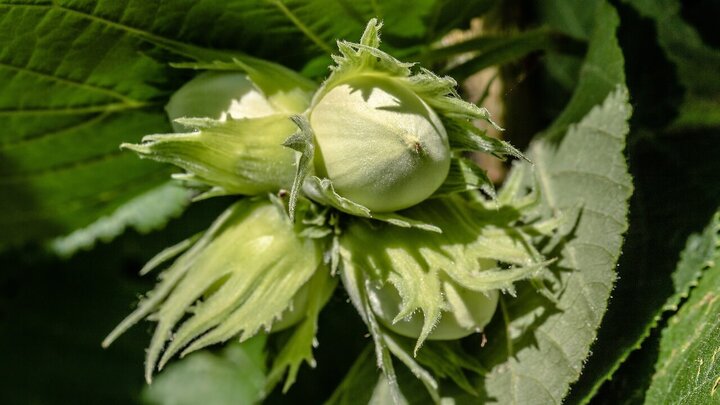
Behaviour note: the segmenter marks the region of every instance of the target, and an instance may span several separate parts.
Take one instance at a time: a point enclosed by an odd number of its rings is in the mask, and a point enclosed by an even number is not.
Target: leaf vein
[[[299,30],[313,42],[326,52],[329,53],[333,53],[333,49],[304,23],[288,8],[282,0],[266,0],[278,8]]]
[[[151,102],[144,102],[131,105],[124,103],[110,103],[71,107],[47,108],[34,108],[24,109],[20,108],[0,109],[0,116],[36,115],[76,115],[103,112],[110,112],[137,109],[160,105],[159,103]]]

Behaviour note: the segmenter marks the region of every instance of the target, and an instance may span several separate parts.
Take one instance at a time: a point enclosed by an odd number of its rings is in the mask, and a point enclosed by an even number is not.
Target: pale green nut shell
[[[376,212],[389,212],[404,209],[419,203],[429,197],[446,179],[450,165],[450,152],[447,134],[439,117],[424,101],[400,82],[388,77],[369,75],[360,75],[347,80],[332,88],[316,103],[311,112],[310,123],[315,135],[316,146],[315,163],[316,173],[331,180],[337,193]]]
[[[217,72],[209,71],[200,74],[185,84],[172,95],[166,107],[166,111],[171,121],[175,132],[184,132],[188,129],[173,120],[178,118],[199,118],[203,117],[224,121],[229,117],[235,119],[264,117],[278,112],[265,96],[248,78],[246,74],[238,72]]]
[[[453,340],[462,338],[474,333],[481,332],[493,317],[497,307],[500,292],[493,290],[482,292],[470,290],[458,285],[452,281],[443,281],[442,288],[448,307],[432,330],[428,337],[429,340]],[[416,338],[420,336],[424,322],[422,314],[419,310],[408,318],[392,322],[400,311],[402,300],[396,288],[391,283],[387,282],[379,287],[370,287],[369,292],[369,299],[373,311],[384,325],[396,333],[407,337]],[[481,260],[481,267],[490,268],[497,266],[493,260]]]

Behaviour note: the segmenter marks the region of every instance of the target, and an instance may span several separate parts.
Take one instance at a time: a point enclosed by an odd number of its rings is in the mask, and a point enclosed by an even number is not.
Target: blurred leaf
[[[712,98],[707,98],[699,97],[689,94],[685,99],[681,105],[677,119],[673,123],[672,128],[677,131],[681,130],[685,128],[720,127],[720,98],[716,97]]]
[[[108,241],[122,234],[127,228],[131,227],[143,233],[158,229],[165,225],[169,219],[180,214],[190,202],[191,192],[187,189],[174,182],[170,181],[133,198],[110,215],[99,219],[88,226],[77,230],[68,235],[52,240],[50,247],[57,254],[61,256],[69,256],[81,249],[90,249],[98,240]]]
[[[479,71],[492,66],[501,65],[517,60],[536,51],[550,51],[550,50],[579,53],[583,50],[582,44],[551,30],[542,28],[505,36],[480,36],[446,47],[434,49],[423,57],[428,59],[445,58],[454,54],[471,52],[477,54],[461,64],[449,67],[444,73],[449,75],[460,81]]]
[[[459,54],[474,52],[485,53],[491,51],[497,51],[508,45],[513,46],[524,45],[528,48],[536,48],[550,45],[552,32],[546,29],[536,29],[515,34],[497,35],[490,34],[475,36],[458,42],[454,42],[448,45],[434,47],[425,52],[421,57],[423,61],[430,61],[443,60]]]
[[[686,22],[681,15],[681,3],[676,0],[625,0],[643,15],[655,20],[658,35],[657,40],[666,52],[668,58],[675,64],[680,81],[686,90],[685,99],[680,109],[680,114],[675,123],[675,128],[692,127],[716,127],[720,125],[720,113],[716,113],[720,108],[720,77],[717,73],[720,65],[720,51],[705,44],[696,29]]]
[[[622,86],[622,60],[614,33],[618,23],[617,14],[606,3],[598,10],[596,27],[584,67],[585,75],[564,115],[568,131],[553,138],[541,138],[532,143],[529,151],[546,215],[561,214],[565,221],[559,232],[561,238],[547,246],[549,257],[558,256],[558,262],[553,265],[555,281],[553,287],[556,297],[552,299],[538,293],[533,286],[526,284],[519,290],[517,299],[505,297],[501,299],[502,318],[489,328],[488,347],[479,351],[483,364],[490,369],[480,389],[486,397],[502,403],[544,404],[561,402],[573,381],[578,378],[605,310],[615,278],[614,269],[620,253],[622,235],[627,229],[627,201],[633,191],[623,154],[630,113],[627,91]],[[576,117],[593,99],[604,98],[603,103],[590,109],[585,117],[571,125],[570,117]],[[615,91],[608,91],[611,80],[615,81]],[[597,70],[610,73],[600,75]]]
[[[147,344],[149,328],[141,327],[129,332],[110,349],[102,349],[99,342],[127,314],[139,297],[139,292],[149,289],[149,280],[143,280],[136,274],[144,263],[165,246],[201,231],[229,202],[220,198],[193,204],[182,218],[171,221],[165,229],[150,236],[130,231],[110,243],[97,245],[92,251],[79,253],[67,260],[61,260],[38,248],[7,251],[0,255],[0,369],[3,388],[0,392],[0,404],[139,404],[139,393],[145,384],[142,378],[144,348]]]
[[[529,102],[525,109],[531,108],[542,113],[544,119],[549,120],[555,119],[566,104],[568,99],[573,93],[579,79],[583,58],[576,56],[576,52],[566,53],[550,52],[543,55],[542,84],[541,93],[542,103]],[[545,28],[565,35],[576,40],[585,42],[589,41],[592,34],[597,25],[596,11],[599,4],[604,2],[600,0],[589,0],[578,2],[558,0],[548,0],[540,2],[535,2],[533,11],[539,23]],[[512,124],[508,124],[508,131],[512,130]],[[528,74],[534,73],[532,70],[528,70]]]
[[[365,350],[358,356],[355,362],[335,391],[330,399],[324,404],[329,405],[338,405],[369,404],[372,397],[373,391],[369,388],[378,382],[378,377],[382,375],[377,365],[372,346],[367,346]]]
[[[200,404],[207,405],[250,404],[258,402],[263,398],[266,375],[265,358],[265,345],[266,335],[261,334],[242,343],[233,342],[227,345],[217,354],[206,350],[194,353],[181,361],[173,364],[157,376],[153,384],[146,386],[142,396],[144,402],[148,404],[169,405],[191,405]]]
[[[136,292],[145,287],[125,274],[125,269],[133,260],[120,258],[116,251],[130,249],[126,244],[115,244],[100,247],[92,252],[79,254],[70,261],[64,262],[41,256],[41,252],[7,252],[0,257],[0,337],[0,376],[3,388],[0,393],[0,401],[4,404],[69,404],[76,403],[119,404],[138,404],[137,394],[142,387],[142,362],[145,333],[140,329],[130,334],[117,346],[109,350],[103,350],[98,343],[136,297]]]
[[[618,30],[618,38],[624,55],[628,56],[625,66],[628,86],[632,97],[634,110],[631,125],[636,133],[640,129],[662,130],[676,118],[685,92],[678,79],[677,69],[667,56],[657,39],[657,31],[655,21],[650,18],[644,17],[634,8],[626,3],[620,2],[617,7],[622,22]]]
[[[536,4],[539,19],[551,27],[578,39],[589,39],[592,35],[593,31],[597,25],[598,16],[596,12],[598,6],[604,2],[601,0],[587,0],[579,2],[560,0],[545,0]]]
[[[590,39],[588,51],[580,70],[579,78],[574,93],[565,108],[549,127],[541,135],[551,137],[562,137],[571,125],[581,120],[595,106],[603,102],[610,93],[616,90],[617,86],[625,83],[624,64],[624,58],[616,38],[616,30],[619,24],[619,20],[615,11],[608,12],[608,4],[602,1],[596,10],[595,19],[596,23],[594,31]]]
[[[720,298],[717,293],[720,288],[720,245],[718,241],[717,215],[715,221],[714,234],[710,235],[709,242],[713,244],[714,254],[711,263],[702,263],[701,267],[709,265],[698,285],[693,291],[687,302],[683,304],[678,313],[668,320],[668,325],[662,332],[658,361],[655,365],[655,373],[646,397],[646,404],[672,403],[693,404],[704,404],[715,403],[720,397],[720,362],[716,360],[720,352]]]
[[[685,85],[686,89],[692,93],[701,96],[717,97],[720,93],[720,78],[717,74],[717,70],[720,65],[720,51],[705,44],[696,29],[686,22],[681,15],[681,3],[677,0],[625,0],[642,14],[655,20],[658,36],[657,40],[665,50],[668,56],[677,66],[681,82]]]
[[[682,2],[681,12],[684,20],[692,24],[695,29],[697,29],[703,40],[707,44],[716,48],[720,48],[720,31],[717,30],[716,23],[716,16],[720,14],[720,3],[714,0],[696,0],[692,2]]]
[[[402,392],[394,393],[385,376],[379,370],[372,348],[368,346],[357,359],[355,363],[347,374],[330,399],[326,400],[325,405],[404,405],[415,404],[420,405],[429,404],[434,402],[421,383],[407,368],[400,363],[396,368],[398,383]],[[399,400],[395,400],[393,395],[399,395]]]
[[[432,11],[427,20],[427,34],[424,42],[426,45],[438,40],[450,31],[457,28],[466,29],[469,25],[471,19],[479,17],[497,7],[501,2],[498,0],[476,0],[472,1],[462,0],[441,0],[434,2]],[[408,3],[400,1],[406,5]]]

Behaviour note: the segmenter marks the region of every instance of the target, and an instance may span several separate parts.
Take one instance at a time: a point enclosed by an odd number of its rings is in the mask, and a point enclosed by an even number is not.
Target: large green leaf
[[[168,132],[169,126],[162,107],[169,92],[180,85],[185,74],[170,68],[157,50],[173,43],[236,49],[240,48],[263,55],[302,59],[308,49],[293,21],[271,2],[203,0],[199,2],[178,0],[168,4],[142,1],[108,2],[64,1],[0,1],[0,127],[4,128],[0,136],[0,182],[5,191],[0,196],[0,245],[67,234],[106,215],[122,230],[128,223],[140,229],[156,227],[186,204],[183,199],[168,199],[148,216],[137,210],[134,222],[122,218],[128,210],[120,207],[142,193],[158,195],[165,189],[151,190],[165,181],[169,173],[165,167],[140,160],[128,153],[119,152],[117,145],[122,142],[137,142],[143,134]],[[91,231],[107,225],[100,220],[84,234],[89,246],[93,237],[110,235]]]
[[[674,119],[683,89],[678,84],[674,66],[664,58],[662,44],[657,44],[656,20],[641,17],[632,6],[621,6],[623,19],[621,43],[628,58],[628,81],[637,111],[632,120],[636,125],[629,144],[630,169],[635,179],[635,192],[631,201],[630,228],[618,270],[620,278],[590,358],[578,383],[574,387],[567,403],[589,402],[604,381],[612,377],[606,384],[599,396],[609,398],[606,403],[614,403],[612,398],[622,398],[625,387],[637,385],[637,376],[648,366],[652,370],[654,337],[650,332],[666,309],[668,298],[681,291],[671,277],[678,259],[678,255],[690,233],[699,231],[720,202],[720,182],[717,174],[720,170],[718,134],[717,130],[664,132],[661,128]],[[642,343],[642,353],[630,356]],[[626,359],[631,363],[617,370]],[[676,54],[673,62],[682,62]],[[638,394],[641,398],[645,391],[640,389]]]
[[[553,127],[553,136],[542,137],[531,144],[529,151],[542,198],[543,212],[561,214],[565,220],[560,232],[560,240],[548,246],[548,256],[558,256],[558,261],[554,266],[557,296],[554,300],[547,298],[528,285],[518,291],[518,299],[503,297],[501,303],[502,318],[489,328],[489,347],[480,351],[484,365],[490,369],[481,388],[486,396],[501,403],[544,404],[561,402],[573,381],[577,379],[594,340],[615,280],[614,268],[619,257],[623,234],[627,228],[627,202],[632,190],[623,152],[630,113],[627,91],[623,87],[622,58],[614,35],[619,20],[612,7],[604,3],[598,10],[596,28],[592,35],[588,55],[577,91],[563,116]],[[587,108],[585,116],[571,124],[570,117],[576,117]],[[588,109],[589,100],[599,100],[603,103]]]
[[[164,166],[142,161],[116,147],[122,142],[138,142],[144,134],[169,132],[169,126],[162,108],[170,92],[181,85],[190,73],[171,69],[166,62],[178,59],[173,53],[187,45],[206,48],[237,50],[300,67],[313,57],[335,51],[335,39],[358,37],[368,18],[379,16],[386,19],[386,31],[392,40],[420,43],[454,25],[428,29],[430,22],[459,24],[464,19],[448,19],[437,1],[425,0],[408,9],[399,1],[338,2],[333,0],[216,0],[153,2],[134,0],[111,2],[68,0],[0,0],[0,129],[0,184],[4,191],[0,196],[0,245],[65,235],[94,222],[101,217],[121,214],[118,208],[142,193],[150,193],[167,178],[168,172]],[[164,203],[166,219],[183,208],[184,202],[177,200],[177,204]],[[491,2],[481,1],[469,8],[474,12],[486,9]],[[142,217],[132,225],[148,228]],[[159,224],[157,211],[149,221]]]
[[[165,181],[169,172],[160,166],[139,161],[130,154],[120,152],[117,146],[122,140],[138,140],[146,132],[168,129],[168,125],[157,99],[165,94],[165,66],[139,53],[142,40],[127,27],[83,12],[74,11],[58,3],[8,4],[2,1],[0,8],[0,125],[0,169],[3,192],[0,196],[0,243],[17,242],[67,233],[113,211],[125,201]]]
[[[667,327],[663,330],[660,345],[659,356],[655,365],[655,373],[645,399],[645,404],[705,404],[716,403],[720,397],[720,362],[716,360],[720,352],[720,300],[717,293],[720,288],[720,249],[717,213],[703,240],[691,240],[690,243],[704,245],[712,250],[712,256],[703,262],[687,261],[680,263],[693,269],[678,269],[676,281],[684,273],[694,273],[708,267],[698,285],[676,315],[669,318]]]
[[[281,32],[294,24],[275,6],[263,1],[264,8],[255,11],[256,2],[236,1],[229,5],[220,1],[205,0],[200,2],[176,1],[169,4],[140,1],[115,2],[43,1],[0,2],[0,125],[0,182],[5,191],[0,196],[0,244],[45,238],[65,234],[91,223],[102,216],[117,216],[125,211],[118,208],[138,195],[145,193],[164,182],[169,173],[165,167],[140,160],[131,154],[119,152],[120,142],[137,142],[144,134],[168,132],[169,128],[162,106],[170,90],[179,85],[178,74],[163,62],[147,57],[154,52],[150,44],[176,41],[221,47],[242,48],[268,55],[299,56],[301,41],[295,40],[297,31]],[[166,200],[166,217],[182,208],[183,200]],[[293,52],[275,52],[280,44],[294,43]],[[135,224],[144,227],[145,218],[139,216]],[[150,220],[155,221],[163,215],[154,215]]]
[[[622,152],[630,112],[626,90],[621,88],[608,96],[603,105],[595,108],[580,122],[571,128],[559,145],[539,140],[531,146],[530,157],[534,162],[546,210],[561,212],[566,221],[561,232],[564,236],[555,250],[560,259],[554,267],[559,297],[556,302],[549,301],[528,285],[518,291],[518,299],[503,297],[501,308],[505,324],[496,324],[495,332],[487,337],[493,344],[483,356],[492,369],[485,381],[486,394],[504,403],[560,403],[574,380],[578,378],[603,315],[615,278],[614,269],[619,256],[623,233],[627,228],[627,204],[632,188]]]

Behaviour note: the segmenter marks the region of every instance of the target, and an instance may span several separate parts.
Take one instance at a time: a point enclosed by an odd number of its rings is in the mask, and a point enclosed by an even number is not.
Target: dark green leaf
[[[612,375],[612,379],[604,383],[596,394],[592,393],[582,400],[598,405],[605,404],[618,404],[631,405],[643,403],[645,399],[645,395],[655,371],[655,364],[659,356],[661,328],[655,328],[648,332],[648,337],[643,336],[642,346],[630,353],[624,353],[618,361],[622,361],[621,367]],[[681,300],[687,298],[691,287],[695,286],[699,278],[705,270],[715,265],[720,253],[720,214],[716,213],[711,222],[702,234],[694,234],[689,237],[675,271],[672,276],[674,287],[674,293],[666,300],[664,308],[665,312],[656,316],[648,327],[654,327],[665,322],[663,315],[668,316],[673,314]],[[579,394],[583,393],[584,385],[592,379],[584,378],[581,383],[575,388],[569,402],[574,404],[579,398]],[[598,362],[590,362],[592,367],[589,371],[595,371]],[[618,323],[617,328],[624,327]],[[592,401],[588,396],[593,394]]]
[[[718,231],[716,222],[714,232],[709,239],[713,245],[714,254],[707,270],[687,302],[680,308],[679,312],[668,320],[668,325],[662,332],[658,361],[655,365],[655,373],[646,397],[646,404],[705,404],[716,403],[720,398],[720,338],[720,298],[717,293],[720,288],[720,246],[718,242]],[[702,263],[701,267],[705,267],[706,263]]]
[[[324,405],[338,405],[369,404],[372,397],[373,391],[369,388],[378,382],[379,375],[378,368],[373,351],[372,346],[367,346],[365,350],[358,356],[355,362],[341,383],[337,388],[330,399]]]
[[[582,51],[581,44],[548,29],[538,29],[514,35],[504,36],[481,36],[443,48],[436,49],[430,52],[426,57],[430,59],[447,57],[459,53],[473,52],[477,55],[462,63],[449,68],[444,72],[459,80],[461,80],[479,71],[492,66],[501,65],[514,61],[534,52],[551,50]]]
[[[720,182],[718,178],[720,163],[716,158],[720,153],[720,144],[716,141],[717,133],[685,133],[681,137],[640,132],[635,134],[629,150],[631,172],[635,179],[635,192],[631,201],[630,229],[618,270],[620,279],[613,293],[613,299],[606,315],[591,357],[585,367],[583,375],[574,388],[568,403],[583,403],[589,400],[600,385],[609,378],[633,350],[637,349],[648,336],[671,296],[677,292],[671,275],[678,261],[679,254],[690,234],[701,230],[708,218],[720,205]]]
[[[580,2],[557,0],[547,0],[537,3],[537,11],[539,15],[539,19],[553,28],[579,39],[590,39],[598,21],[597,7],[604,2],[601,0],[588,0]]]
[[[713,216],[713,219],[701,235],[695,234],[690,236],[682,253],[677,268],[672,276],[675,293],[667,301],[665,305],[666,310],[676,311],[681,300],[687,297],[691,288],[695,286],[698,280],[706,269],[715,265],[716,261],[720,258],[720,211]]]
[[[655,21],[657,32],[657,40],[666,53],[668,58],[675,64],[681,84],[686,88],[686,94],[685,99],[680,109],[680,113],[674,125],[676,128],[697,127],[717,127],[720,123],[720,116],[717,112],[720,108],[720,77],[717,73],[720,65],[720,51],[705,44],[696,29],[686,22],[681,15],[681,3],[677,0],[624,0],[640,12],[643,16],[651,18]]]
[[[63,0],[59,1],[0,1],[0,128],[0,171],[4,192],[0,194],[0,244],[46,238],[69,233],[117,210],[122,204],[164,182],[170,173],[160,165],[141,161],[116,147],[122,142],[138,142],[143,134],[168,132],[169,128],[162,106],[168,93],[180,84],[172,80],[180,75],[164,63],[148,56],[157,53],[151,43],[177,42],[256,51],[260,54],[293,57],[302,49],[296,31],[285,29],[295,25],[272,4],[243,1],[225,2],[212,0],[163,3],[139,1],[97,3]],[[284,52],[276,52],[280,45]]]
[[[119,141],[138,141],[144,133],[167,130],[168,125],[156,99],[166,93],[165,66],[138,53],[143,43],[137,33],[126,26],[73,9],[66,2],[14,4],[0,2],[0,128],[0,170],[4,192],[0,194],[0,243],[23,241],[68,233],[114,211],[125,202],[166,180],[168,171],[157,165],[141,162],[118,149]],[[121,10],[104,10],[119,17]]]
[[[619,23],[618,18],[615,12],[610,13],[606,11],[608,6],[603,1],[596,10],[596,25],[590,41],[587,55],[580,71],[580,76],[575,90],[568,104],[548,129],[543,132],[543,136],[554,137],[561,137],[567,130],[570,125],[579,121],[595,106],[603,102],[609,94],[615,90],[619,84],[625,84],[624,63],[623,55],[615,37],[615,32]]]

